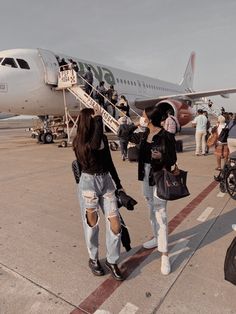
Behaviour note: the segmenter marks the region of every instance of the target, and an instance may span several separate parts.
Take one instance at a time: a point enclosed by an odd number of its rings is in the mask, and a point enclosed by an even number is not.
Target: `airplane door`
[[[58,62],[54,54],[50,51],[42,49],[38,49],[40,57],[41,57],[45,73],[45,82],[46,84],[50,84],[57,85],[58,81],[58,79],[59,67]]]

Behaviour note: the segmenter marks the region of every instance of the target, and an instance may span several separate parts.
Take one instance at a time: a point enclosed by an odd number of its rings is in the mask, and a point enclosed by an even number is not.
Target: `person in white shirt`
[[[197,156],[204,155],[205,157],[206,145],[206,141],[205,136],[206,138],[207,119],[205,115],[204,116],[203,111],[204,110],[200,109],[197,111],[198,115],[193,119],[192,124],[196,129],[195,138],[196,144],[196,148],[195,155]]]

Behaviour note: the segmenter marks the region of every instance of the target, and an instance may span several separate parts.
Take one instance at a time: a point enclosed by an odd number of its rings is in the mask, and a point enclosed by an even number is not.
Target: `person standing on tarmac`
[[[106,246],[107,250],[105,266],[116,280],[123,280],[124,278],[117,265],[120,255],[121,229],[121,225],[115,192],[116,190],[121,191],[123,190],[121,183],[111,157],[107,138],[103,133],[103,124],[100,109],[96,107],[95,109],[87,108],[82,109],[80,113],[78,122],[77,133],[73,141],[73,147],[79,166],[81,174],[78,186],[78,193],[83,224],[84,233],[89,256],[89,260],[88,264],[93,274],[97,276],[104,276],[104,271],[99,261],[98,251],[99,243],[99,227],[98,223],[100,218],[99,209],[104,213],[106,224]]]
[[[87,70],[83,77],[86,80],[85,85],[85,92],[90,95],[92,91],[93,78],[93,74],[91,70],[91,66],[90,68],[88,65]]]
[[[205,156],[206,154],[206,136],[207,120],[206,116],[203,114],[203,110],[199,108],[197,112],[198,114],[194,119],[192,122],[193,127],[197,128],[196,129],[195,138],[196,144],[196,148],[195,155],[198,156],[202,155]]]
[[[159,198],[155,195],[154,173],[164,169],[171,170],[171,166],[175,165],[177,158],[175,148],[175,138],[174,134],[167,132],[161,125],[162,119],[162,115],[159,109],[151,107],[144,110],[143,115],[140,119],[140,126],[145,127],[146,131],[132,134],[129,141],[140,145],[138,161],[138,179],[143,182],[143,192],[150,210],[150,218],[153,234],[153,238],[143,244],[143,248],[150,249],[157,247],[162,254],[161,259],[161,273],[164,275],[168,275],[171,271],[171,267],[168,255],[168,232],[167,211],[166,207],[167,205],[167,201]]]
[[[175,134],[180,131],[180,125],[178,120],[173,114],[173,110],[168,110],[167,113],[168,116],[164,123],[164,129],[169,132]]]

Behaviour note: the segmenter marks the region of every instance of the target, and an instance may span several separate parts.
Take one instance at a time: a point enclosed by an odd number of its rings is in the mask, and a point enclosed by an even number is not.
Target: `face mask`
[[[144,117],[140,117],[140,119],[139,123],[141,127],[147,127],[148,123],[146,122]]]

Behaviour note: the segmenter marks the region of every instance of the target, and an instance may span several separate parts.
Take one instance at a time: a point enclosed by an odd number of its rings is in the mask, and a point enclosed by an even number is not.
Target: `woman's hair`
[[[225,117],[223,115],[219,115],[221,116],[218,116],[218,121],[220,124],[224,124],[225,122]]]
[[[147,117],[150,121],[155,127],[162,127],[161,124],[162,120],[162,116],[163,112],[161,112],[161,110],[157,107],[146,107],[148,108],[144,108],[146,109],[144,110],[147,116]]]
[[[77,133],[73,141],[73,148],[75,152],[77,158],[82,167],[86,167],[93,162],[92,157],[90,143],[90,141],[93,135],[94,131],[94,118],[91,116],[94,114],[94,110],[91,108],[85,108],[80,111],[77,129]]]

